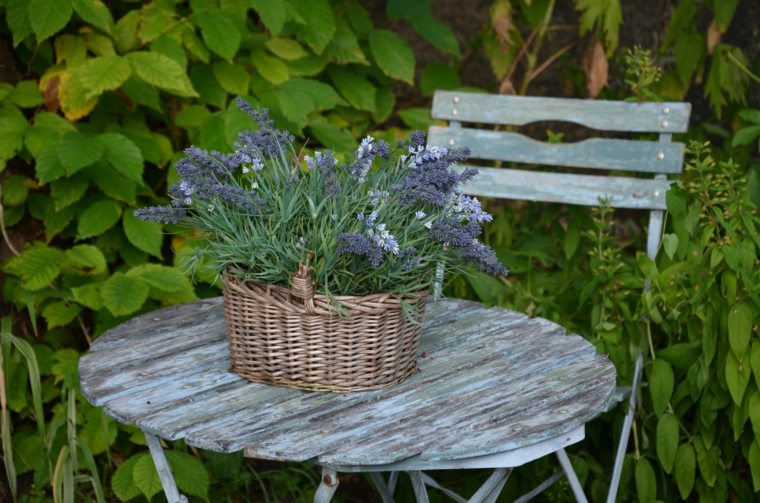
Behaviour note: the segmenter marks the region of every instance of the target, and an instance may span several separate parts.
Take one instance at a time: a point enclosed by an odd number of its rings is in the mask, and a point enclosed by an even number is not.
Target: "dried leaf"
[[[509,76],[507,76],[501,81],[499,89],[499,94],[504,95],[516,95],[516,90]]]
[[[721,34],[716,23],[714,19],[709,26],[707,32],[707,54],[712,55],[716,46],[721,42]]]
[[[501,0],[494,3],[491,12],[491,26],[497,37],[501,51],[506,52],[509,48],[512,42],[510,32],[514,27],[511,12],[511,6],[509,2]]]
[[[609,71],[608,62],[604,49],[600,40],[596,36],[591,40],[585,52],[583,60],[583,67],[586,72],[587,78],[587,89],[590,97],[595,98],[607,84]]]
[[[56,76],[47,81],[43,94],[44,96],[44,101],[46,108],[50,111],[54,111],[58,110],[59,106],[59,100],[58,96],[60,80],[60,76]]]

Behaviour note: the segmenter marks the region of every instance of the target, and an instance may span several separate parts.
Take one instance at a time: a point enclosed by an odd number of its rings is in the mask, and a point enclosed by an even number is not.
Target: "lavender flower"
[[[468,245],[457,250],[457,255],[467,262],[476,266],[482,271],[489,274],[500,275],[507,275],[508,271],[499,261],[493,249],[475,240]]]
[[[279,130],[274,127],[274,121],[270,119],[268,109],[257,110],[240,97],[237,97],[236,102],[239,109],[245,112],[254,119],[258,126],[258,130],[254,132],[248,131],[242,131],[238,136],[238,141],[234,144],[237,150],[259,155],[265,158],[272,158],[277,156],[288,147],[292,147],[294,139],[293,135],[285,131]]]
[[[323,152],[317,151],[314,158],[305,155],[305,160],[310,169],[318,171],[321,175],[328,195],[333,196],[337,195],[340,190],[340,186],[337,174],[335,170],[338,162],[331,151]]]
[[[134,211],[134,216],[142,220],[147,221],[176,224],[180,223],[187,215],[186,211],[183,209],[170,206],[152,206],[154,207],[139,208]]]
[[[372,136],[368,136],[363,139],[358,148],[354,153],[355,161],[349,165],[349,170],[353,178],[360,183],[364,183],[374,160],[376,156],[387,157],[390,153],[390,147],[388,143],[382,140],[376,141]]]
[[[449,216],[445,216],[434,221],[429,232],[429,236],[446,246],[451,246],[457,248],[465,247],[469,246],[476,237],[481,233],[481,229],[477,222],[471,221],[463,221]]]
[[[461,219],[473,221],[479,223],[488,222],[492,221],[492,215],[482,210],[481,204],[478,199],[459,193],[452,193],[449,197],[450,211],[457,217]]]
[[[383,257],[383,250],[372,241],[363,235],[356,233],[343,233],[338,236],[338,240],[339,244],[338,253],[343,254],[350,254],[367,257],[372,267],[377,267],[382,263]]]
[[[399,246],[395,238],[386,228],[386,224],[382,223],[367,229],[367,234],[382,250],[390,252],[397,256],[399,252]]]

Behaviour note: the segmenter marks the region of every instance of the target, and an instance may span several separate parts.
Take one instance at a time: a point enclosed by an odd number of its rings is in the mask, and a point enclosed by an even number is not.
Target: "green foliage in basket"
[[[504,275],[508,273],[489,247],[479,242],[480,224],[491,220],[491,215],[483,211],[478,200],[462,194],[458,186],[476,174],[476,169],[453,170],[449,166],[466,158],[467,150],[425,145],[425,133],[417,132],[393,149],[387,141],[366,137],[350,159],[340,164],[332,151],[316,151],[313,157],[296,152],[293,135],[275,128],[266,111],[257,111],[240,98],[237,105],[257,122],[257,131],[241,131],[232,154],[189,147],[177,165],[180,181],[169,188],[171,205],[140,209],[135,214],[143,219],[176,224],[199,232],[194,242],[195,254],[191,262],[196,266],[208,265],[218,273],[229,273],[246,280],[287,286],[299,264],[310,265],[317,290],[330,295],[351,295],[378,292],[408,293],[432,287],[439,261],[458,269],[470,262],[485,272]]]

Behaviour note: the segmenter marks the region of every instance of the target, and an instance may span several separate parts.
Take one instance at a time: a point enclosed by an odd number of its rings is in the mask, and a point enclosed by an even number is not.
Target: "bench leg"
[[[180,494],[169,465],[166,458],[159,438],[146,432],[143,432],[147,441],[149,449],[160,479],[168,503],[187,503],[186,497]]]
[[[337,472],[323,467],[322,470],[322,475],[320,484],[314,497],[314,503],[329,503],[337,489],[339,482]]]

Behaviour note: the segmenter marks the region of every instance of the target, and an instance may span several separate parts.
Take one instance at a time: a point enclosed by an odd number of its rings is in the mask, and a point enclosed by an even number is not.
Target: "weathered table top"
[[[103,334],[79,362],[81,389],[88,400],[122,423],[132,424],[168,440],[183,439],[189,445],[221,452],[244,450],[251,457],[296,461],[311,459],[331,465],[377,465],[391,463],[414,456],[430,460],[453,460],[507,451],[551,439],[578,428],[598,414],[615,386],[615,367],[588,342],[543,319],[460,300],[446,300],[429,304],[420,347],[419,372],[397,386],[377,391],[342,394],[300,391],[250,382],[228,371],[229,364],[221,297],[173,307],[140,316]]]

